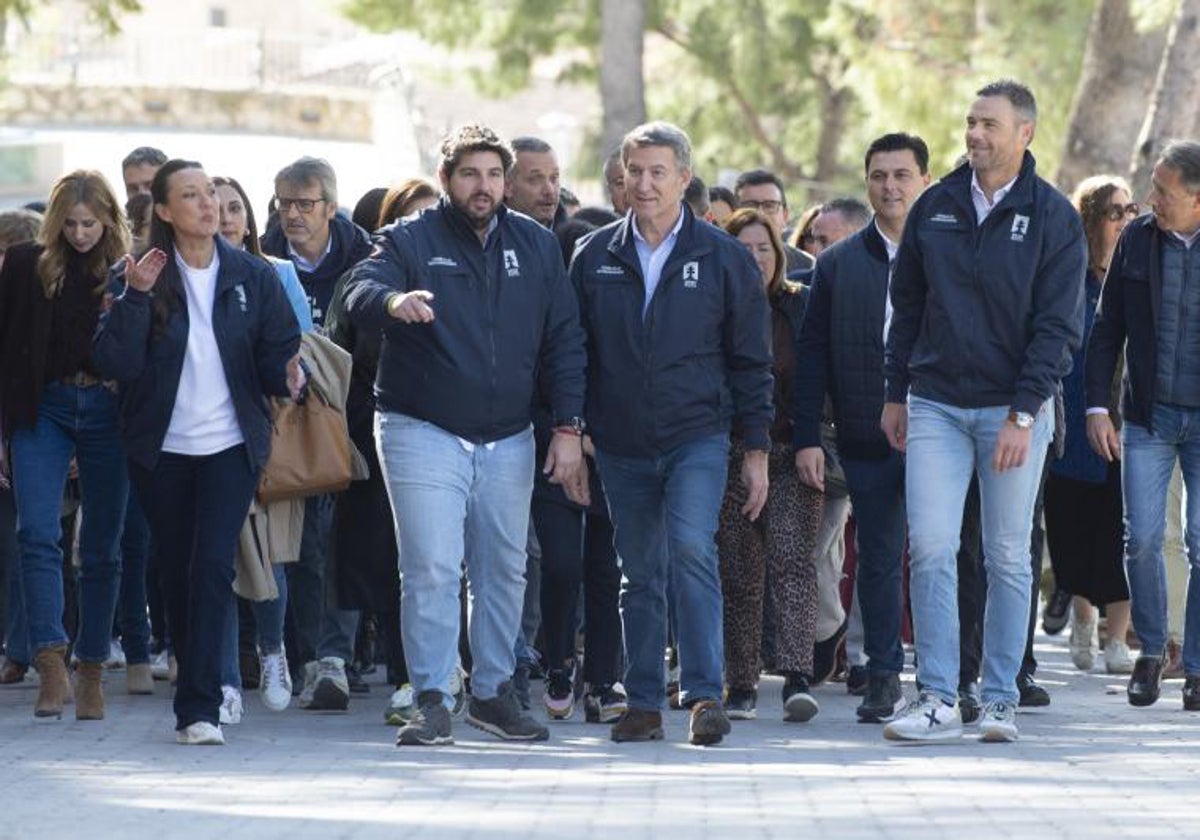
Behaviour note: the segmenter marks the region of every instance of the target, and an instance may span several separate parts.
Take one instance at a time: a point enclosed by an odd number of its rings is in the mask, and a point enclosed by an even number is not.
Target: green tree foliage
[[[821,181],[825,191],[855,188],[861,183],[861,151],[873,136],[896,129],[918,132],[929,142],[939,174],[961,153],[963,116],[974,89],[989,79],[1007,75],[1028,82],[1038,96],[1042,114],[1034,147],[1044,171],[1052,171],[1061,146],[1094,0],[838,0],[649,0],[646,81],[649,114],[681,123],[694,138],[699,172],[712,181],[720,170],[769,165],[794,182]],[[409,29],[446,46],[488,48],[495,55],[495,66],[477,75],[484,89],[496,93],[525,84],[535,57],[570,48],[583,58],[573,69],[575,78],[594,78],[600,0],[502,0],[489,4],[452,0],[348,0],[349,17],[376,30]],[[1150,7],[1169,0],[1144,0]]]
[[[124,14],[138,12],[142,9],[139,0],[84,0],[84,5],[90,18],[101,25],[106,32],[116,32],[119,28],[119,17]],[[35,9],[39,6],[47,4],[51,0],[0,0],[0,29],[11,20],[26,21]]]

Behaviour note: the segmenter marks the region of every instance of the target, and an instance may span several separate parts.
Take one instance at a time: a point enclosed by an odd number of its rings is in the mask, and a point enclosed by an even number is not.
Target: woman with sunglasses
[[[1138,215],[1138,205],[1132,202],[1128,184],[1117,176],[1096,176],[1082,181],[1072,199],[1082,218],[1089,255],[1083,340],[1074,355],[1071,371],[1063,381],[1066,433],[1064,455],[1052,463],[1046,484],[1044,513],[1046,536],[1057,588],[1074,595],[1069,647],[1074,664],[1083,671],[1093,668],[1098,650],[1098,607],[1105,606],[1109,638],[1104,651],[1105,669],[1110,674],[1130,674],[1134,663],[1125,640],[1130,623],[1130,600],[1123,563],[1123,514],[1120,461],[1107,462],[1091,450],[1086,435],[1086,405],[1084,379],[1084,354],[1109,261],[1120,234],[1131,219]],[[1118,373],[1111,392],[1111,416],[1119,418],[1120,378]]]

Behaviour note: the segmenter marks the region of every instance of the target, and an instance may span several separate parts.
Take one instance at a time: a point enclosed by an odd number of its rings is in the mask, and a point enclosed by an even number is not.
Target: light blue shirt
[[[672,230],[656,247],[652,247],[643,236],[638,228],[636,216],[631,213],[631,223],[637,253],[645,285],[645,293],[643,309],[643,318],[645,318],[653,295],[660,281],[663,269],[673,250],[684,220],[684,213],[680,204],[679,216]]]
[[[308,332],[314,329],[311,312],[311,308],[304,290],[299,280],[294,264],[288,260],[282,260],[268,256],[267,258],[274,268],[282,284],[288,299],[297,318],[302,332]]]

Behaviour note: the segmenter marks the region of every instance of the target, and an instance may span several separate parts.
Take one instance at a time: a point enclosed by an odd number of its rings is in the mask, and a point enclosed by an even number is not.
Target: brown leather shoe
[[[662,717],[660,712],[630,708],[624,713],[613,726],[611,730],[611,740],[615,742],[638,742],[660,740],[664,739],[664,731],[662,727]]]
[[[65,658],[67,649],[65,645],[39,649],[34,656],[34,665],[40,677],[40,685],[34,713],[37,718],[61,718],[64,705],[71,693]]]
[[[102,720],[104,716],[104,704],[102,686],[103,663],[79,662],[76,668],[76,720]]]
[[[1185,671],[1182,659],[1182,647],[1179,642],[1172,639],[1167,641],[1166,650],[1166,655],[1167,661],[1163,673],[1163,679],[1181,678],[1185,676]]]
[[[0,685],[7,685],[19,683],[23,681],[28,670],[28,664],[19,663],[7,657],[3,657],[0,661]]]
[[[731,723],[720,703],[715,700],[700,700],[691,706],[691,715],[689,723],[689,741],[694,745],[713,745],[719,743],[731,730]]]

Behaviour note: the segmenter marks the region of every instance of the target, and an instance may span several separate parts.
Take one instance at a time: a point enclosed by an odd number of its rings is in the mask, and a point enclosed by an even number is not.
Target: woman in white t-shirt
[[[138,262],[125,257],[123,285],[98,330],[92,351],[103,374],[119,382],[123,438],[133,482],[161,554],[167,619],[179,666],[175,703],[177,738],[183,744],[223,744],[219,726],[221,638],[228,615],[237,539],[270,449],[268,396],[298,397],[306,380],[298,359],[299,326],[272,266],[230,245],[218,236],[219,216],[216,188],[198,163],[172,159],[160,169],[151,186],[154,205],[149,252]]]

